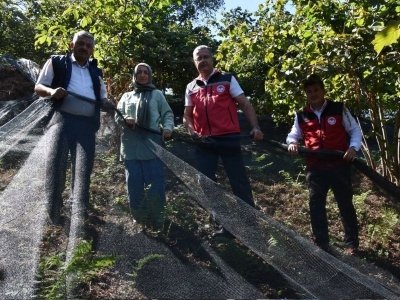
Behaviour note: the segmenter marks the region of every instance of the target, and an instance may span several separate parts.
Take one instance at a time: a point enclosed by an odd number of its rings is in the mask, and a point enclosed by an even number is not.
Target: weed
[[[255,161],[257,162],[261,162],[265,160],[266,158],[266,154],[265,153],[259,156],[254,158]]]
[[[43,258],[42,262],[40,263],[39,268],[42,280],[40,281],[41,287],[38,293],[39,298],[54,299],[64,299],[66,292],[66,284],[67,276],[71,276],[74,280],[73,284],[76,286],[78,284],[88,284],[91,279],[96,276],[97,272],[114,264],[116,260],[116,258],[112,256],[94,257],[92,250],[92,242],[83,240],[76,248],[73,254],[71,261],[67,264],[65,262],[65,254],[61,253]]]
[[[285,184],[290,187],[301,187],[302,185],[303,184],[299,180],[302,174],[302,172],[300,172],[297,176],[295,180],[294,180],[289,172],[282,170],[278,172],[284,177]]]
[[[367,197],[371,192],[372,191],[368,190],[358,195],[354,195],[353,198],[353,202],[355,209],[357,213],[357,215],[361,215],[364,211],[363,207],[366,199]]]
[[[387,245],[389,237],[393,232],[393,228],[398,224],[399,220],[398,214],[396,210],[388,207],[383,207],[380,216],[373,224],[369,224],[367,230],[369,238],[369,242],[373,241],[374,239],[382,245]]]
[[[278,242],[272,235],[271,237],[268,241],[269,248],[274,247],[276,247],[278,243]]]
[[[120,205],[124,205],[129,202],[128,201],[127,195],[122,195],[120,196],[116,196],[114,199],[114,203]]]
[[[128,273],[126,274],[134,278],[135,278],[138,276],[138,272],[144,267],[144,265],[152,261],[157,259],[161,259],[165,257],[165,255],[159,254],[151,254],[139,260],[136,267],[134,268],[132,274]]]
[[[251,159],[259,164],[258,166],[253,166],[249,167],[253,172],[257,172],[261,173],[266,171],[267,168],[273,164],[273,162],[272,162],[265,164],[264,163],[267,158],[267,156],[265,153],[258,156],[254,153],[253,154],[253,158]]]
[[[174,198],[167,202],[165,209],[165,215],[170,217],[171,219],[175,220],[186,230],[190,231],[196,222],[196,212],[191,209],[191,204],[188,200],[189,196],[186,192],[179,192]]]

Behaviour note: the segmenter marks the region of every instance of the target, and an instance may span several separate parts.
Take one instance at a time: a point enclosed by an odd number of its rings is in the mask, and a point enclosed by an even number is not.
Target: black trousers
[[[356,248],[359,246],[357,218],[355,209],[352,201],[353,193],[351,179],[351,164],[334,167],[322,170],[308,168],[306,178],[308,184],[309,194],[309,205],[312,229],[315,237],[315,242],[319,245],[325,245],[329,244],[328,222],[326,208],[326,199],[328,191],[331,188],[338,206],[345,234],[344,243],[347,248],[353,247]]]
[[[252,192],[249,180],[246,174],[244,163],[242,157],[240,141],[238,134],[232,134],[219,137],[215,137],[209,138],[204,142],[198,145],[195,153],[197,169],[202,173],[214,181],[217,181],[216,174],[218,163],[218,159],[221,158],[226,173],[229,179],[233,194],[252,206],[255,206],[252,194]]]

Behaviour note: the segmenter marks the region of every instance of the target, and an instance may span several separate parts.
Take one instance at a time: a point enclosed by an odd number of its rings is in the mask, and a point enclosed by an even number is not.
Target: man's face
[[[213,58],[208,50],[209,49],[201,49],[196,52],[193,54],[194,63],[199,73],[204,77],[208,77],[211,73],[213,69],[214,65],[213,66],[214,63]]]
[[[305,88],[305,92],[308,100],[310,104],[314,107],[314,106],[318,106],[323,104],[325,95],[325,91],[320,84],[314,84],[312,85],[308,86]]]
[[[94,42],[91,38],[83,36],[80,36],[76,42],[75,43],[71,42],[70,46],[72,47],[73,53],[75,57],[78,62],[83,62],[87,60],[93,54],[94,50]]]

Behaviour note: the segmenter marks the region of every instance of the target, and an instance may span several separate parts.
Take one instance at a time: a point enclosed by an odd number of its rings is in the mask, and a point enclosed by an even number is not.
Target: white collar
[[[73,53],[71,55],[71,59],[72,63],[75,63],[78,67],[83,68],[87,68],[89,65],[89,63],[87,59],[85,63],[83,66],[79,65],[79,63],[77,62],[75,57]]]
[[[310,106],[311,110],[315,112],[321,113],[325,108],[327,104],[326,98],[325,100],[324,98],[324,102],[322,106],[319,110],[314,109],[310,103]]]
[[[199,74],[200,80],[206,83],[207,83],[209,79],[216,71],[216,69],[214,68],[210,75],[209,75],[207,79],[205,79],[200,75],[202,74]]]

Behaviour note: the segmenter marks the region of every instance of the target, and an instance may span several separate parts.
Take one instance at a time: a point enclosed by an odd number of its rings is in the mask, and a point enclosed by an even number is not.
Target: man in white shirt
[[[353,194],[351,178],[351,161],[357,156],[357,152],[360,148],[362,134],[358,124],[343,103],[335,102],[325,99],[325,89],[322,81],[317,75],[311,74],[304,83],[304,88],[309,104],[296,114],[295,120],[291,131],[287,137],[288,150],[291,155],[298,156],[299,140],[303,139],[307,149],[316,150],[337,150],[343,152],[343,157],[327,159],[321,158],[316,155],[309,155],[307,159],[306,178],[310,194],[309,203],[312,228],[316,243],[320,248],[329,251],[329,238],[326,208],[326,199],[328,191],[331,187],[340,212],[345,234],[344,244],[348,254],[354,254],[359,245],[357,217],[355,209],[352,202]]]
[[[93,167],[95,151],[95,137],[100,125],[100,108],[107,110],[114,109],[114,104],[107,100],[107,94],[105,85],[102,79],[102,71],[97,66],[96,59],[89,60],[94,51],[95,42],[93,35],[85,31],[80,31],[75,34],[70,44],[71,52],[66,55],[52,56],[45,64],[39,75],[34,91],[41,97],[49,97],[54,107],[54,112],[47,128],[46,136],[48,143],[46,170],[46,194],[48,198],[50,218],[53,224],[61,225],[61,210],[63,206],[62,194],[65,188],[66,174],[69,152],[71,156],[71,196],[72,210],[76,209],[86,215],[89,202],[90,175]]]

